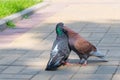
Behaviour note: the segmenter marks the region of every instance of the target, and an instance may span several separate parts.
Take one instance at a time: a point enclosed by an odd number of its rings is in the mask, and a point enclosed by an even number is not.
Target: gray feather
[[[105,55],[101,53],[101,52],[97,50],[98,51],[91,52],[90,55],[93,56],[100,58],[104,61],[107,62],[109,60],[106,60]]]

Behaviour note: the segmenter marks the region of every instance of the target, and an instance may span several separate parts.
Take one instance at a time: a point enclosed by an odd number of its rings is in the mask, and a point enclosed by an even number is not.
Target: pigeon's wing
[[[59,46],[60,54],[64,56],[66,59],[68,57],[70,53],[70,49],[68,44],[68,40],[64,39],[65,40],[61,40]]]
[[[94,50],[96,50],[96,47],[86,40],[84,38],[80,37],[76,37],[74,42],[74,46],[76,49],[77,50],[82,53],[84,54],[87,53],[87,54]]]
[[[58,38],[57,36],[53,43],[52,47],[52,51],[58,43],[60,43],[61,40],[59,39]]]

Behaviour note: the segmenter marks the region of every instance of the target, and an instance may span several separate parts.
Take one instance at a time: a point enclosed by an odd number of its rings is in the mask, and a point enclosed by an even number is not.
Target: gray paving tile
[[[9,66],[9,67],[5,69],[2,73],[6,73],[17,74],[18,73],[26,67],[23,66]]]
[[[120,74],[115,74],[112,79],[113,80],[119,80],[120,78]]]
[[[120,72],[120,66],[119,66],[116,72],[116,74],[118,74],[119,76]]]
[[[98,66],[84,66],[80,67],[80,68],[77,73],[78,74],[87,74],[85,75],[90,74],[91,74],[96,72],[98,68]]]
[[[109,50],[108,54],[107,55],[107,56],[116,57],[120,56],[119,51],[120,50]]]
[[[39,80],[40,79],[45,80],[49,80],[54,74],[52,72],[46,71],[44,72],[42,72],[34,76],[31,80]]]
[[[115,43],[116,38],[108,38],[106,37],[102,39],[100,43],[103,44],[111,43]]]
[[[12,79],[8,78],[10,79],[0,79],[1,80],[30,80],[28,79],[21,79],[15,78],[17,79]]]
[[[88,37],[90,37],[92,33],[90,32],[81,32],[78,34],[85,38]]]
[[[13,63],[17,58],[18,60],[18,57],[10,56],[8,57],[6,57],[0,60],[0,65],[9,65]]]
[[[73,74],[69,73],[70,74],[65,73],[67,74],[57,74],[54,76],[53,76],[51,80],[70,80],[70,78],[71,78]]]
[[[27,75],[23,74],[25,75],[15,74],[0,74],[0,79],[29,79],[34,75]]]
[[[97,66],[96,65],[109,66],[118,66],[119,65],[119,61],[114,60],[116,61],[112,60],[109,60],[108,58],[108,62],[104,62],[101,60],[96,60],[98,59],[94,60],[88,60],[88,64],[89,63],[88,65],[93,65]]]
[[[19,74],[26,74],[30,75],[28,74],[34,75],[38,73],[38,71],[39,73],[41,69],[39,68],[41,67],[34,67],[30,66],[28,67],[27,67],[20,71]]]
[[[96,72],[96,74],[111,74],[115,73],[115,72],[117,68],[117,66],[100,66]]]
[[[88,79],[93,80],[109,80],[113,77],[112,76],[111,74],[108,75],[107,73],[106,75],[102,74],[77,74],[73,76],[71,80],[81,80],[79,79],[86,80],[90,80]]]

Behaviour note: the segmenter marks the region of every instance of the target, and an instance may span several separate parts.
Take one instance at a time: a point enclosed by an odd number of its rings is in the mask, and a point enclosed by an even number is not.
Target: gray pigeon
[[[45,70],[55,70],[60,66],[65,64],[67,59],[68,59],[69,55],[71,51],[71,50],[68,43],[68,37],[65,33],[65,32],[62,27],[65,25],[62,23],[58,23],[56,26],[56,35],[57,33],[56,39],[53,44],[52,49],[50,55],[50,60],[48,62],[47,66]]]

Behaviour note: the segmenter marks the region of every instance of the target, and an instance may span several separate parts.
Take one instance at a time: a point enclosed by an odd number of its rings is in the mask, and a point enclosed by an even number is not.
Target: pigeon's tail
[[[90,54],[93,56],[99,57],[103,57],[106,56],[99,51],[92,51]]]
[[[99,51],[93,51],[95,52],[91,52],[90,55],[95,56],[102,59],[103,61],[107,62],[109,61],[105,59],[105,55],[103,54]]]

